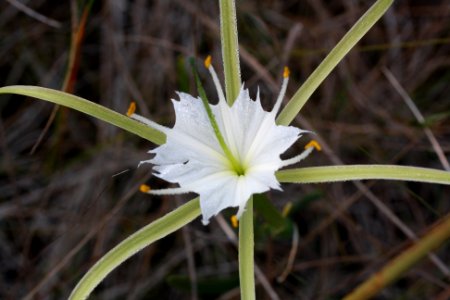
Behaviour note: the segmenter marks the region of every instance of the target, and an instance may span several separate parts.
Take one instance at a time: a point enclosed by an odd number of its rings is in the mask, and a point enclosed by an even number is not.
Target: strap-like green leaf
[[[127,259],[150,244],[162,238],[184,226],[199,216],[200,212],[199,197],[185,204],[161,218],[146,226],[130,236],[110,251],[97,262],[80,281],[72,292],[69,299],[76,300],[85,300],[100,282],[111,272]]]
[[[220,5],[221,37],[222,53],[225,82],[225,86],[227,102],[232,105],[239,93],[241,82],[240,72],[239,55],[238,35],[237,28],[236,15],[235,0],[219,0]]]
[[[417,167],[389,165],[346,165],[342,166],[307,167],[305,168],[292,169],[277,171],[276,176],[280,182],[289,183],[319,183],[343,181],[376,179],[385,180],[396,180],[422,182],[442,184],[450,185],[450,172],[433,169]]]
[[[393,0],[378,0],[358,21],[345,35],[303,84],[295,94],[277,118],[277,123],[280,125],[289,125],[313,93],[323,81],[343,58],[368,31],[382,16],[393,2]]]
[[[0,94],[15,94],[32,97],[47,101],[74,109],[104,121],[128,131],[157,144],[163,144],[165,141],[165,135],[161,132],[147,126],[105,107],[77,96],[66,93],[56,90],[41,87],[31,86],[18,86],[9,86],[0,88]]]

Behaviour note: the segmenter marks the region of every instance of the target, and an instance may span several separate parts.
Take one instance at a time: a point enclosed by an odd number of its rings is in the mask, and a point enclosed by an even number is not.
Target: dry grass
[[[53,109],[51,104],[15,96],[0,96],[0,299],[64,299],[87,269],[112,247],[134,231],[170,211],[187,198],[149,197],[136,193],[136,187],[147,179],[154,185],[165,184],[149,177],[149,167],[136,168],[137,162],[148,158],[146,151],[154,146],[129,134],[74,111],[61,109],[37,151],[29,155]],[[300,127],[314,130],[324,146],[325,152],[314,154],[305,165],[383,163],[443,168],[434,150],[408,107],[382,72],[383,68],[390,70],[418,107],[447,158],[450,152],[450,6],[444,1],[398,1],[320,87],[295,122]],[[273,192],[268,195],[280,209],[289,201],[303,207],[290,215],[300,231],[298,251],[291,274],[281,284],[275,279],[283,272],[291,246],[290,238],[273,237],[263,230],[258,233],[256,259],[270,286],[281,299],[338,299],[408,245],[412,235],[419,234],[450,210],[450,188],[436,185],[390,182],[366,182],[304,186],[284,185],[284,194]],[[218,6],[216,1],[96,1],[88,19],[75,90],[76,94],[123,113],[132,99],[137,101],[140,113],[168,125],[174,121],[170,100],[180,88],[195,94],[186,61],[189,56],[203,57],[212,53],[215,66],[220,70],[220,41],[218,33]],[[299,1],[238,1],[243,79],[255,95],[258,85],[266,106],[276,98],[283,65],[288,64],[293,74],[287,93],[292,95],[330,49],[368,7],[372,1]],[[197,278],[199,299],[237,299],[237,252],[216,221],[206,228],[197,220],[185,229],[150,246],[112,273],[97,290],[93,299],[192,299],[196,295],[182,288],[189,285],[189,275]],[[70,45],[71,19],[78,14],[75,2],[28,1],[30,8],[62,24],[59,29],[28,16],[6,1],[0,3],[0,85],[29,84],[61,89]],[[378,299],[448,299],[450,249],[447,245],[438,251],[434,261],[426,260],[406,274],[400,281],[384,290]],[[268,299],[267,293],[259,286],[257,299]],[[204,73],[207,90],[213,95],[212,83]],[[264,228],[262,219],[256,219],[258,228]]]

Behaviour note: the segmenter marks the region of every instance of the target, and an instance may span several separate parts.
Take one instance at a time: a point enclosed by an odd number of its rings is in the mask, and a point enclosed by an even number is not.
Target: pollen
[[[239,223],[238,219],[236,215],[232,215],[234,216],[231,216],[230,220],[233,228],[237,228],[239,224]]]
[[[290,70],[286,65],[284,68],[283,74],[283,78],[288,78],[290,75]]]
[[[303,148],[307,149],[313,147],[318,151],[321,151],[322,149],[319,143],[315,140],[312,140]]]
[[[211,55],[208,55],[204,61],[204,64],[207,69],[209,69],[211,65],[212,58]]]
[[[148,193],[151,189],[150,186],[149,186],[145,184],[141,184],[139,188],[140,192],[144,193]]]
[[[129,117],[135,113],[136,109],[136,103],[133,101],[132,101],[129,106],[127,111],[126,115]]]

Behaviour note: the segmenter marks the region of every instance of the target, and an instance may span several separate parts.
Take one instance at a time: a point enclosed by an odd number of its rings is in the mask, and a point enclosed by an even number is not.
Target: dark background
[[[137,167],[138,162],[149,158],[147,151],[156,145],[73,110],[60,109],[40,145],[31,153],[53,109],[53,105],[37,100],[18,96],[0,95],[0,299],[65,299],[83,274],[106,252],[130,234],[185,202],[192,197],[152,197],[136,192],[139,184],[145,182],[164,188],[167,184],[150,177],[150,166]],[[314,94],[293,124],[314,131],[326,151],[313,153],[302,165],[365,164],[391,164],[419,166],[442,169],[442,165],[420,125],[383,72],[389,69],[416,104],[446,155],[450,154],[450,5],[448,1],[398,1],[337,67]],[[370,181],[358,186],[353,183],[310,185],[283,185],[284,192],[270,192],[267,196],[280,211],[290,201],[295,206],[288,218],[298,227],[300,238],[293,270],[283,283],[276,280],[285,268],[292,243],[291,236],[275,235],[269,231],[265,220],[256,212],[256,262],[280,299],[339,299],[411,243],[404,231],[419,235],[450,211],[450,188],[438,185],[385,181]],[[187,61],[192,56],[202,59],[211,53],[216,70],[222,75],[217,1],[111,1],[94,1],[87,20],[74,93],[120,112],[125,112],[131,100],[138,101],[138,112],[168,126],[172,125],[174,116],[170,100],[177,90],[195,92]],[[291,96],[337,42],[374,1],[322,0],[286,1],[266,0],[246,1],[237,2],[239,38],[242,48],[242,78],[253,96],[259,86],[266,110],[273,105],[280,85],[283,66],[288,65],[292,72],[287,94]],[[91,299],[193,299],[196,293],[188,291],[190,278],[197,278],[199,299],[238,299],[237,251],[216,220],[205,228],[198,219],[183,229],[148,247],[115,270],[96,290]],[[0,85],[27,84],[61,89],[66,72],[72,25],[81,14],[83,1],[22,1],[31,9],[57,22],[58,28],[25,14],[12,5],[19,0],[0,1]],[[449,274],[450,248],[446,245],[435,252],[443,266],[426,259],[408,272],[396,283],[384,290],[376,299],[447,299],[450,295]],[[211,81],[204,70],[200,70],[208,95],[216,96]],[[299,153],[309,137],[300,140],[287,155]],[[257,285],[258,299],[270,299],[263,286]],[[397,217],[406,226],[402,229],[394,222]],[[226,220],[234,211],[224,212]]]

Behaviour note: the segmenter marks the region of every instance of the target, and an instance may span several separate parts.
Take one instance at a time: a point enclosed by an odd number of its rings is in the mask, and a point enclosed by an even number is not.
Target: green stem
[[[251,300],[255,299],[254,263],[254,234],[253,221],[254,223],[253,214],[253,197],[250,197],[246,206],[246,210],[241,218],[239,228],[239,268],[240,280],[241,300]]]
[[[47,101],[74,109],[121,128],[157,144],[163,144],[165,141],[165,134],[136,121],[126,116],[100,105],[82,98],[63,92],[56,90],[33,86],[23,86],[17,85],[15,86],[9,86],[0,88],[0,94],[15,94],[32,97]]]
[[[127,259],[148,245],[162,238],[184,226],[199,216],[200,212],[199,198],[192,200],[166,215],[141,229],[137,232],[130,236],[111,250],[96,263],[80,281],[71,293],[69,299],[74,300],[85,300],[102,280],[111,272]]]
[[[239,58],[239,51],[235,2],[234,0],[220,0],[220,8],[221,34],[222,54],[224,71],[225,81],[225,86],[227,102],[232,105],[239,93],[241,81]]]
[[[295,117],[300,111],[303,106],[317,88],[343,58],[354,46],[382,16],[393,2],[393,0],[378,0],[358,21],[345,35],[303,84],[295,94],[277,118],[277,123],[280,125],[289,125]]]
[[[223,62],[224,68],[226,93],[227,101],[231,106],[238,95],[241,83],[240,73],[236,17],[235,0],[220,0],[221,30],[221,35]],[[240,279],[241,299],[247,300],[251,300],[255,299],[254,264],[253,208],[253,198],[251,197],[247,203],[246,209],[241,218],[239,233],[239,271]]]
[[[392,180],[398,180],[422,182],[443,184],[450,185],[450,172],[433,169],[416,167],[389,165],[346,165],[342,166],[307,167],[305,168],[292,169],[277,171],[276,176],[280,182],[289,183],[319,183],[343,181],[356,180],[367,180],[371,179]]]
[[[432,251],[448,241],[450,237],[450,214],[444,218],[442,222],[433,229],[421,239],[408,249],[395,258],[380,271],[368,279],[347,296],[342,299],[347,300],[356,300],[369,299],[375,295],[386,286],[396,280],[405,272],[410,269],[413,265],[417,263]]]

